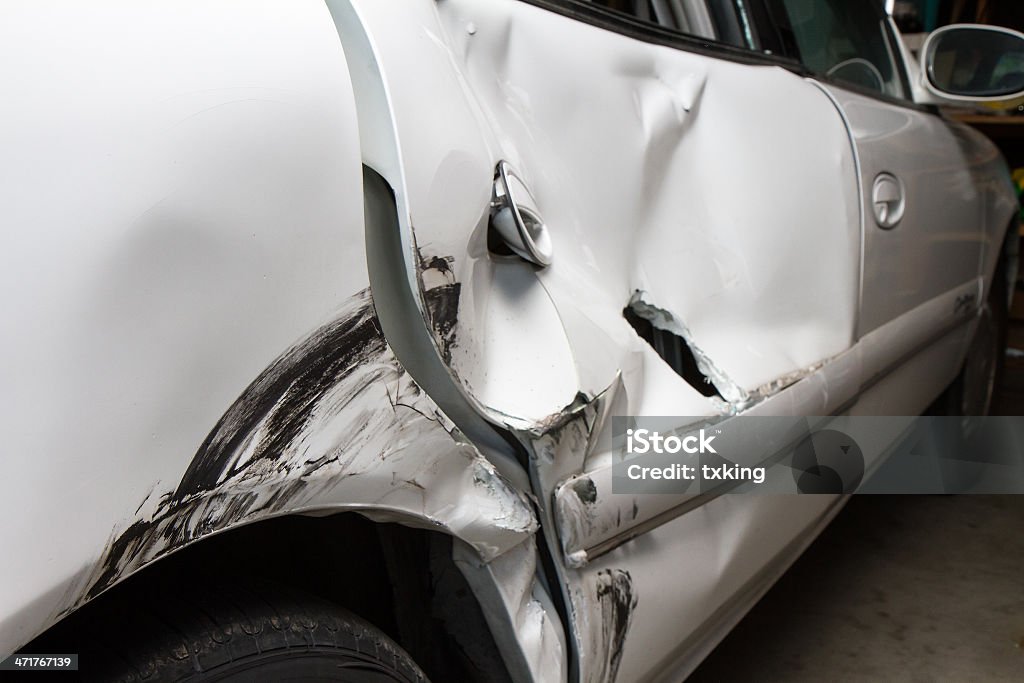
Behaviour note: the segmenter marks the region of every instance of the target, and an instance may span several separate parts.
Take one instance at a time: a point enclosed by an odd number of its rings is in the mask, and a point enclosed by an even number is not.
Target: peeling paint
[[[533,436],[537,437],[556,434],[559,430],[582,415],[593,400],[579,391],[573,401],[557,412],[550,415],[531,426],[527,431]]]
[[[759,398],[764,398],[777,393],[797,382],[813,374],[830,362],[834,358],[828,358],[808,367],[789,373],[759,387],[750,393]]]
[[[826,364],[830,358],[815,363],[810,366],[787,373],[750,391],[744,389],[722,370],[696,342],[687,326],[679,321],[667,310],[658,307],[649,302],[649,294],[641,290],[637,290],[629,302],[629,308],[638,316],[651,323],[655,328],[669,332],[683,339],[694,356],[700,371],[715,387],[727,403],[721,406],[724,412],[736,414],[745,410],[815,372]]]
[[[422,298],[426,305],[427,320],[435,338],[440,354],[446,365],[451,366],[453,349],[456,343],[456,333],[461,285],[456,279],[452,269],[454,257],[427,256],[417,247],[418,272]]]
[[[586,476],[581,476],[569,480],[555,491],[553,498],[555,502],[559,536],[562,542],[566,565],[571,568],[582,568],[589,560],[582,539],[586,538],[601,521],[596,504],[597,500],[597,488],[592,479]],[[570,491],[572,495],[562,495],[562,488]]]

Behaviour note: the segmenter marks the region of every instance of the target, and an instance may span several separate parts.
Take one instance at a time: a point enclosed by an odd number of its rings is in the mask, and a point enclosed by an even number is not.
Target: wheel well
[[[285,516],[255,523],[204,539],[142,569],[77,610],[22,649],[29,651],[80,652],[86,634],[102,629],[105,619],[122,620],[154,600],[185,601],[188,595],[210,585],[253,581],[312,594],[337,604],[367,620],[401,645],[432,680],[505,681],[508,675],[476,599],[451,557],[452,539],[445,534],[388,523],[376,523],[352,512],[323,517]]]
[[[1016,289],[1016,284],[1018,276],[1020,252],[1020,216],[1016,213],[1011,220],[1006,232],[999,256],[1003,261],[1005,268],[1004,274],[1007,280],[1007,310],[1011,309]]]

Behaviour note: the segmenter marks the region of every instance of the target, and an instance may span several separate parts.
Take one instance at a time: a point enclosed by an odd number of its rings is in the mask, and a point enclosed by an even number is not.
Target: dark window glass
[[[717,36],[711,15],[704,0],[587,0],[593,4],[597,5],[682,33],[717,41]]]
[[[807,67],[836,81],[896,97],[903,97],[904,93],[887,30],[887,18],[879,6],[869,0],[781,0],[802,62]]]

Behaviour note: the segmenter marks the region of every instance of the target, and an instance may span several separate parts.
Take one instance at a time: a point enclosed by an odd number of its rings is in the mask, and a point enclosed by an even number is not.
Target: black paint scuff
[[[596,578],[595,596],[601,620],[601,637],[603,648],[596,653],[602,659],[594,669],[592,680],[606,682],[614,681],[616,679],[632,614],[638,603],[638,599],[634,592],[633,581],[628,571],[616,569],[598,571]]]
[[[196,452],[176,488],[163,494],[152,511],[112,537],[99,564],[83,583],[81,597],[64,611],[69,611],[142,566],[201,537],[258,516],[268,516],[290,507],[309,485],[310,475],[331,465],[336,477],[345,475],[348,446],[388,437],[381,432],[404,428],[404,420],[394,415],[400,405],[419,413],[417,425],[437,422],[437,416],[425,415],[412,405],[420,391],[394,356],[381,331],[369,289],[352,296],[334,318],[280,355],[246,388],[215,425]],[[458,309],[458,285],[435,287],[425,294],[448,338],[454,341],[454,312]],[[316,427],[342,418],[344,442],[321,444],[311,450],[306,440],[315,436]],[[401,378],[383,406],[377,401],[360,404],[360,397],[369,386]],[[374,451],[383,459],[387,448]]]
[[[222,479],[231,477],[241,467],[251,467],[260,459],[277,460],[295,439],[309,420],[313,410],[326,393],[357,367],[382,354],[386,347],[368,292],[364,290],[356,296],[354,310],[326,325],[290,349],[273,363],[242,393],[209,434],[190,464],[174,494],[174,499],[183,499],[191,494],[213,490]],[[265,419],[264,431],[244,465],[232,466],[236,454]]]
[[[419,272],[423,299],[426,305],[427,321],[436,341],[438,349],[445,364],[450,367],[452,359],[452,351],[456,343],[456,327],[461,289],[461,284],[457,282],[452,267],[454,257],[424,256],[418,248]]]

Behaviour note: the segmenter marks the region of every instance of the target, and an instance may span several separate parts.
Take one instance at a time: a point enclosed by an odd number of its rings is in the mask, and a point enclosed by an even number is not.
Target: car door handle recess
[[[506,161],[500,161],[497,166],[494,184],[494,194],[492,202],[492,225],[509,248],[523,259],[542,267],[550,265],[552,258],[552,243],[546,226],[537,207],[535,199],[516,171]]]
[[[905,210],[905,189],[898,178],[889,173],[879,173],[874,182],[872,192],[872,204],[876,223],[883,229],[892,229],[902,220]]]

